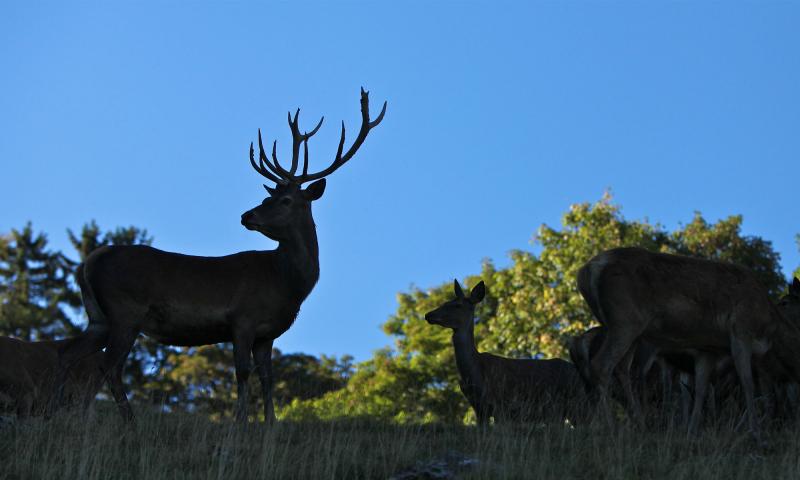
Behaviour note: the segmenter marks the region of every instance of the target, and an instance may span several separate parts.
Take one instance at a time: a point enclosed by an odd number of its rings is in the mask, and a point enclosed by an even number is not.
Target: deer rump
[[[607,327],[611,343],[617,336],[632,341],[642,337],[666,353],[683,353],[694,350],[726,355],[730,353],[731,338],[735,337],[748,345],[754,354],[764,354],[768,349],[770,339],[776,328],[773,319],[773,306],[765,289],[749,270],[732,264],[652,252],[636,248],[623,248],[604,252],[592,259],[578,273],[578,287],[598,321]]]

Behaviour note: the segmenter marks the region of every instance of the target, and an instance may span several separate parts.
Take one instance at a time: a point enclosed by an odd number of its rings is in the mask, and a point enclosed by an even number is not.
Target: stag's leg
[[[734,362],[745,397],[749,426],[752,434],[760,441],[760,430],[756,414],[754,394],[754,384],[752,368],[752,351],[750,346],[745,342],[732,335],[731,338],[731,351]]]
[[[124,420],[128,421],[132,421],[134,417],[133,412],[128,400],[122,381],[122,375],[124,368],[125,361],[139,333],[136,329],[128,328],[112,330],[101,368],[104,374],[108,385],[113,397]]]
[[[253,342],[252,335],[240,334],[234,336],[233,343],[235,372],[236,374],[238,401],[237,399],[236,418],[237,421],[246,422],[248,418],[249,388],[248,382],[250,373],[252,369],[251,354],[253,347]]]
[[[273,400],[273,380],[271,355],[272,353],[273,339],[256,341],[253,348],[253,356],[258,372],[263,394],[265,422],[268,424],[274,423],[275,419]]]
[[[700,354],[695,357],[695,390],[694,403],[688,429],[689,434],[695,434],[699,427],[702,416],[702,410],[705,400],[711,372],[713,368],[713,359],[706,355]]]

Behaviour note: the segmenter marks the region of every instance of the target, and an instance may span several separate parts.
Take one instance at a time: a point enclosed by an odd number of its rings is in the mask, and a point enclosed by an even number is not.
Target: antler
[[[374,121],[370,121],[368,93],[361,87],[361,101],[362,123],[359,133],[350,149],[342,156],[343,147],[345,140],[345,129],[343,121],[341,136],[336,156],[334,162],[326,169],[316,173],[308,174],[308,141],[320,128],[324,120],[324,116],[312,131],[301,134],[299,128],[299,108],[296,112],[293,119],[289,111],[288,120],[293,139],[292,158],[289,170],[284,169],[278,160],[276,152],[277,141],[273,142],[271,161],[267,156],[263,147],[260,129],[258,133],[259,155],[259,161],[257,165],[254,156],[254,148],[252,142],[250,148],[250,162],[254,169],[260,174],[266,178],[281,185],[292,183],[297,185],[324,177],[336,170],[353,156],[366,138],[370,130],[382,121],[387,105],[386,101],[379,115]],[[302,175],[295,175],[299,161],[299,150],[302,143],[304,147],[304,161]]]
[[[361,87],[361,102],[362,123],[358,134],[352,145],[344,155],[342,155],[343,147],[345,140],[345,126],[343,121],[342,124],[341,136],[336,156],[332,164],[327,168],[319,172],[312,174],[302,174],[302,182],[306,182],[324,177],[332,173],[349,160],[354,155],[366,138],[370,130],[379,124],[382,120],[385,114],[387,106],[387,102],[385,102],[379,115],[374,121],[370,121],[369,114],[369,104],[368,93]],[[304,173],[307,168],[307,158],[304,167]]]

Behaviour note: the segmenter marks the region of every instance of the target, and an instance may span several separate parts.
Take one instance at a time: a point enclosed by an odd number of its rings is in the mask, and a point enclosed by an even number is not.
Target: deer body
[[[558,420],[569,417],[574,421],[579,415],[573,415],[577,410],[570,409],[582,396],[580,381],[575,368],[568,362],[559,359],[543,360],[505,358],[488,353],[479,353],[475,345],[473,313],[474,305],[483,298],[484,283],[480,282],[468,299],[459,294],[460,286],[456,287],[457,299],[425,315],[429,323],[454,329],[452,338],[457,368],[461,378],[460,385],[461,390],[476,413],[479,423],[486,424],[492,416],[496,422]]]
[[[695,359],[695,405],[689,430],[694,430],[699,424],[703,398],[716,361],[725,356],[731,356],[745,394],[751,430],[757,434],[759,429],[755,417],[752,357],[764,355],[772,346],[778,331],[797,339],[797,328],[790,325],[772,304],[765,289],[750,270],[734,264],[652,252],[638,248],[618,248],[599,254],[582,267],[578,274],[579,289],[595,316],[607,329],[607,336],[596,356],[592,360],[592,380],[601,392],[605,394],[611,372],[638,339],[643,339],[657,347],[664,354],[689,354]],[[786,355],[787,360],[796,365],[798,361]]]
[[[240,216],[242,225],[279,243],[276,250],[243,252],[221,257],[199,257],[166,252],[145,246],[114,246],[101,248],[89,255],[76,274],[89,320],[89,326],[82,337],[61,352],[56,388],[60,393],[66,373],[77,360],[106,347],[103,367],[112,394],[124,418],[134,418],[121,381],[124,362],[138,334],[142,332],[165,344],[191,346],[231,341],[233,345],[238,397],[237,419],[246,421],[249,392],[248,378],[255,362],[264,398],[264,414],[267,422],[273,421],[271,353],[274,340],[289,328],[297,316],[300,306],[319,278],[318,243],[310,205],[324,194],[327,176],[352,158],[371,130],[382,121],[387,103],[374,121],[369,118],[368,93],[361,89],[361,127],[351,147],[344,152],[345,132],[344,123],[335,159],[329,167],[316,173],[308,173],[308,141],[321,127],[322,119],[311,132],[300,133],[298,121],[299,110],[288,118],[293,140],[291,163],[287,171],[278,161],[275,141],[270,159],[263,147],[260,130],[258,135],[259,157],[256,163],[253,144],[250,145],[250,163],[259,174],[276,183],[274,187],[265,186],[269,196],[259,205]],[[301,146],[304,152],[302,173],[297,174]],[[314,181],[305,188],[301,185]]]
[[[112,246],[98,249],[87,258],[84,269],[85,280],[98,300],[103,317],[128,317],[140,331],[164,344],[186,346],[230,342],[238,331],[251,331],[255,339],[276,339],[292,325],[303,301],[311,291],[319,276],[318,266],[304,273],[293,267],[288,256],[279,251],[245,252],[223,257],[203,257],[175,254],[144,246]],[[116,274],[129,265],[136,265],[140,271],[137,275],[123,276]],[[296,277],[304,281],[288,281]]]
[[[53,383],[58,365],[58,350],[71,340],[28,342],[8,337],[0,337],[0,392],[10,398],[12,404],[16,409],[18,417],[23,417],[42,414],[49,401]],[[71,371],[67,380],[65,397],[68,404],[79,404],[86,408],[95,397],[104,380],[101,369],[102,352],[98,352],[81,360]]]

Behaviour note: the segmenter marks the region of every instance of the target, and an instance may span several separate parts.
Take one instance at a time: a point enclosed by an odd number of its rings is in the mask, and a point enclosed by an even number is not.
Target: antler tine
[[[267,164],[277,173],[283,178],[287,178],[287,181],[294,178],[292,174],[285,170],[279,162],[277,156],[276,150],[277,146],[277,139],[273,143],[272,151],[271,155],[272,159],[272,164],[267,159]]]
[[[356,138],[351,146],[343,156],[342,152],[345,140],[345,131],[344,122],[342,122],[342,130],[339,144],[336,156],[332,164],[327,168],[319,172],[312,174],[303,174],[301,178],[301,182],[305,182],[318,179],[327,176],[336,170],[349,160],[350,160],[363,143],[371,129],[380,124],[384,117],[388,102],[384,102],[381,112],[375,120],[370,121],[369,110],[369,100],[368,96],[369,92],[365,91],[362,86],[361,91],[361,104],[362,122],[361,127]]]
[[[259,147],[259,162],[262,168],[271,170],[274,175],[281,179],[278,183],[284,185],[293,178],[277,163],[277,159],[275,151],[276,149],[276,140],[273,144],[272,154],[275,165],[271,164],[263,147],[261,134],[259,129],[258,139]]]
[[[293,119],[290,112],[288,114],[288,121],[291,131],[293,139],[292,160],[289,172],[287,172],[293,176],[297,170],[298,166],[300,144],[307,141],[310,138],[320,129],[324,120],[324,115],[311,132],[307,132],[301,135],[299,128],[299,113],[300,109],[298,107]],[[308,166],[304,166],[305,171]]]
[[[270,180],[279,184],[284,183],[284,181],[274,175],[265,168],[263,162],[260,157],[260,164],[256,164],[254,156],[254,147],[251,141],[250,150],[250,162],[253,168],[260,174],[266,178]],[[263,148],[260,144],[261,154],[263,157]],[[260,131],[259,136],[260,138]]]
[[[308,167],[308,142],[307,138],[304,142],[304,160],[302,176],[304,177],[307,175]],[[314,135],[312,134],[308,136]]]

